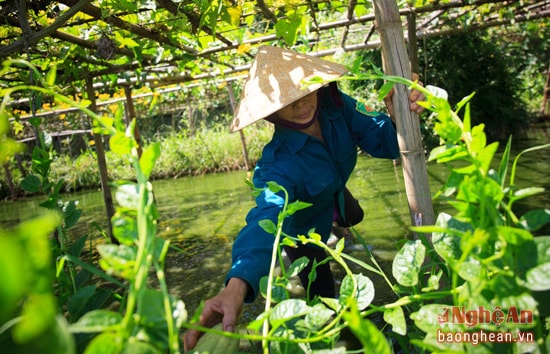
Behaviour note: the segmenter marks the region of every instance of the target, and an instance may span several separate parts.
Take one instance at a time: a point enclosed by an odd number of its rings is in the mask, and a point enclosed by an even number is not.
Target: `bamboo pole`
[[[411,11],[407,16],[407,20],[408,28],[407,30],[408,34],[407,36],[408,40],[409,56],[411,65],[410,66],[412,71],[419,74],[418,49],[416,30],[416,11]]]
[[[435,224],[435,219],[428,179],[427,169],[418,116],[410,110],[409,93],[407,87],[403,85],[396,85],[393,97],[393,104],[394,110],[406,192],[412,225],[431,225]],[[381,39],[384,70],[387,75],[397,76],[408,78],[412,76],[405,43],[397,2],[393,0],[373,0],[377,28]]]
[[[6,181],[10,190],[11,198],[14,202],[17,198],[17,193],[11,172],[7,162],[3,164],[3,166],[6,178]]]
[[[97,156],[97,160],[100,174],[100,178],[104,201],[106,209],[108,230],[108,234],[112,243],[118,244],[118,240],[113,236],[111,220],[115,212],[113,200],[109,184],[103,141],[102,135],[94,132],[93,134],[95,142]],[[86,85],[88,98],[91,103],[89,109],[97,113],[97,109],[95,96],[95,92],[92,79],[86,79]]]
[[[125,119],[126,127],[130,126],[131,122],[136,116],[135,110],[132,97],[132,90],[129,85],[123,85],[124,90],[126,99],[125,106],[126,107],[125,114]],[[138,157],[141,157],[142,151],[141,137],[138,126],[137,120],[133,132],[134,138],[138,146],[137,149],[138,153]]]
[[[546,72],[546,81],[543,93],[543,100],[541,106],[540,112],[543,117],[549,117],[550,115],[550,64],[549,67],[547,71]]]
[[[242,128],[239,132],[242,147],[243,157],[246,171],[250,171],[250,165],[249,158],[246,141]],[[233,89],[231,85],[229,85],[231,84],[227,85],[231,106],[232,112],[234,115],[236,108],[236,102]]]

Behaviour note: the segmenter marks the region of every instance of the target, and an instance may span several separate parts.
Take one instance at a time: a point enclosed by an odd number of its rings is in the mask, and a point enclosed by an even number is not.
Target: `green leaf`
[[[432,242],[435,250],[440,257],[444,260],[451,263],[459,260],[462,253],[460,246],[460,237],[459,237],[453,233],[447,232],[451,230],[447,230],[444,232],[432,232]],[[440,213],[436,221],[436,225],[445,229],[458,227],[463,228],[470,224],[461,223],[455,219],[454,219],[448,214],[444,213]]]
[[[156,161],[161,154],[160,143],[156,142],[148,146],[143,152],[140,158],[139,163],[141,171],[146,178],[148,179],[154,167]]]
[[[283,246],[288,246],[293,248],[297,247],[297,245],[295,241],[289,238],[285,237],[286,238],[283,238],[282,242],[281,242]]]
[[[124,46],[130,48],[139,47],[139,44],[131,38],[127,37],[121,37],[117,38],[119,41],[121,46]]]
[[[461,174],[454,170],[453,170],[449,176],[447,181],[444,186],[441,190],[440,192],[443,196],[450,197],[457,191],[460,185],[465,178],[465,175]]]
[[[21,188],[25,191],[29,193],[34,193],[39,191],[41,186],[41,182],[40,178],[34,175],[30,174],[25,177],[21,182]]]
[[[263,219],[265,220],[260,220],[258,223],[261,228],[268,233],[271,234],[275,235],[277,232],[277,228],[275,224],[270,220],[268,219]]]
[[[512,140],[512,136],[510,136],[507,143],[505,150],[502,155],[500,165],[499,164],[498,176],[501,187],[503,187],[505,184],[510,155]]]
[[[540,264],[550,262],[550,236],[539,236],[534,238],[534,241],[536,245],[537,249],[537,263]]]
[[[516,246],[525,242],[533,239],[533,235],[529,231],[522,229],[506,226],[499,226],[497,229],[499,234],[510,244]]]
[[[55,65],[53,66],[52,66],[46,75],[46,84],[51,87],[55,85],[56,76],[57,72],[57,66]]]
[[[125,213],[117,212],[113,217],[111,221],[112,227],[113,236],[122,244],[128,245],[132,245],[138,238],[138,230],[137,223],[134,213]]]
[[[524,279],[527,271],[539,264],[538,257],[536,239],[529,241],[518,246],[513,248],[514,253],[514,257],[517,261],[517,265],[515,268],[516,276]],[[543,259],[540,263],[541,264],[545,262]]]
[[[468,152],[465,147],[459,145],[455,146],[449,146],[445,145],[441,146],[435,148],[431,151],[429,159],[430,161],[437,160],[438,163],[444,163],[460,159],[468,156]]]
[[[254,319],[247,324],[246,327],[248,329],[255,332],[261,332],[261,329],[264,323],[268,318],[268,316],[269,312],[262,312]],[[197,318],[200,314],[200,312],[197,316]]]
[[[6,340],[6,332],[3,333],[2,348],[2,353],[36,353],[59,354],[76,354],[76,347],[74,337],[68,330],[68,325],[66,319],[60,314],[53,319],[50,325],[42,332],[35,337],[31,338],[28,342],[22,343],[16,342],[13,338]],[[8,327],[8,334],[10,330]]]
[[[394,82],[390,81],[386,81],[379,90],[378,94],[378,98],[379,100],[383,100],[388,94],[394,86],[395,84]]]
[[[528,271],[527,270],[525,286],[529,289],[535,291],[543,291],[550,290],[550,263],[546,263],[540,264],[533,268]]]
[[[330,298],[320,297],[321,301],[329,308],[335,311],[336,312],[340,311],[342,308],[342,307],[339,302],[339,299],[334,298]]]
[[[541,187],[527,187],[529,188],[524,188],[516,191],[513,195],[513,198],[511,198],[512,201],[516,201],[522,199],[539,194],[544,193],[545,189]]]
[[[38,117],[31,117],[28,121],[33,127],[38,128],[40,125],[42,121],[42,118]]]
[[[538,209],[536,210],[532,210],[527,212],[520,218],[519,223],[523,227],[527,230],[533,232],[538,230],[550,222],[550,209]]]
[[[440,286],[440,280],[443,273],[442,269],[436,274],[431,274],[428,278],[427,282],[427,286],[422,288],[422,292],[426,292],[438,290]]]
[[[489,286],[484,291],[484,295],[488,300],[489,298],[493,306],[501,306],[502,309],[509,309],[513,307],[520,309],[537,309],[538,305],[532,294],[523,287],[522,284],[518,283],[518,279],[512,274],[499,273],[489,282]],[[536,274],[533,274],[532,279],[535,282],[534,287],[545,287],[537,283],[546,279],[548,279],[548,275],[540,275],[539,271],[544,269],[548,270],[548,267],[544,267],[536,271]],[[528,325],[534,325],[534,322]],[[489,291],[492,290],[493,294]]]
[[[276,276],[272,284],[271,295],[271,301],[275,303],[279,303],[290,298],[290,295],[287,289],[287,285],[283,279],[277,276]],[[269,276],[265,276],[260,279],[259,287],[260,292],[264,298],[267,298],[267,292]]]
[[[311,309],[305,316],[305,323],[308,329],[312,331],[316,331],[320,329],[331,319],[334,314],[334,310],[328,309],[323,303],[316,303]]]
[[[266,183],[267,187],[271,192],[276,193],[283,190],[283,187],[278,184],[279,183],[272,181],[270,181]]]
[[[127,136],[122,132],[118,132],[111,137],[109,143],[112,151],[118,155],[122,156],[130,154],[132,150],[136,145],[135,140]]]
[[[354,292],[354,285],[356,285],[355,302],[358,309],[363,310],[371,304],[375,294],[374,284],[369,278],[361,274],[355,274],[351,275],[347,274],[344,278],[341,285],[339,301],[341,305],[347,305]]]
[[[284,40],[287,45],[291,45],[295,43],[297,37],[297,33],[298,29],[301,25],[302,17],[297,15],[291,15],[286,19],[278,19],[277,23],[275,24],[275,28],[277,36],[284,39]]]
[[[304,256],[295,260],[289,267],[287,273],[288,278],[298,275],[309,263],[309,259],[305,256]]]
[[[90,285],[91,286],[86,286],[78,289],[76,293],[73,296],[72,295],[67,303],[67,308],[72,318],[76,318],[80,317],[82,311],[88,303],[93,296],[96,290],[96,286]]]
[[[151,344],[146,342],[138,341],[128,341],[124,346],[122,350],[121,354],[161,354],[165,353]]]
[[[392,331],[401,335],[405,336],[407,332],[406,322],[403,310],[400,306],[396,307],[390,308],[384,311],[383,317],[386,322],[392,326]]]
[[[40,282],[35,285],[40,285],[44,281],[50,281],[49,277],[51,268],[51,255],[49,238],[52,231],[59,225],[60,221],[59,214],[55,212],[48,212],[38,217],[26,221],[20,224],[17,230],[20,238],[25,241],[26,247],[27,257],[35,271],[35,275],[40,276]]]
[[[55,185],[55,187],[53,191],[52,190],[52,195],[56,197],[58,197],[61,191],[61,190],[65,184],[65,182],[63,178],[60,178]],[[78,202],[75,203],[78,204]],[[75,207],[76,209],[76,206]]]
[[[6,237],[3,229],[0,233],[0,274],[2,274],[2,282],[0,282],[0,292],[2,300],[2,306],[0,306],[0,323],[5,323],[10,319],[18,306],[18,303],[28,289],[30,280],[24,270],[29,268],[29,262],[24,245],[19,238],[13,237]]]
[[[474,155],[478,155],[478,160],[481,152],[485,149],[487,141],[486,136],[484,132],[484,125],[480,124],[472,128],[470,136],[471,140],[468,147],[470,152]],[[468,128],[465,123],[464,131],[468,131]]]
[[[48,132],[44,131],[40,131],[41,141],[42,139],[45,148],[49,150],[52,146],[53,141],[52,137]],[[50,162],[51,164],[51,161]]]
[[[468,281],[475,282],[480,280],[485,279],[486,275],[485,269],[478,260],[470,256],[468,256],[464,262],[456,264],[453,268],[462,278]]]
[[[121,206],[128,209],[137,210],[139,206],[139,190],[137,184],[124,184],[117,187],[115,194],[115,198],[120,205]]]
[[[113,133],[113,128],[115,120],[111,117],[106,116],[102,116],[97,118],[93,120],[93,131],[94,133],[99,134],[109,135]]]
[[[282,302],[281,302],[274,307],[269,317],[270,321],[274,327],[278,327],[281,324],[291,319],[303,316],[304,315],[311,311],[311,307],[308,306],[305,300],[299,299],[288,299]]]
[[[287,206],[287,210],[286,212],[287,216],[293,215],[295,212],[309,207],[313,204],[299,201],[294,201],[296,202],[291,203]]]
[[[15,140],[8,138],[0,132],[0,161],[6,161],[10,158],[16,154],[25,151],[26,145],[22,143],[16,142]]]
[[[130,12],[134,12],[138,10],[138,7],[136,2],[135,1],[125,0],[118,0],[117,3],[120,7],[122,11],[123,10]]]
[[[124,245],[119,245],[108,244],[97,246],[98,251],[102,257],[99,262],[100,266],[109,274],[114,274],[125,279],[132,279],[134,276],[134,267],[137,254],[136,250],[134,248]]]
[[[77,208],[78,202],[73,200],[74,201],[69,201],[64,204],[63,209],[64,223],[65,229],[68,229],[76,225],[82,214],[82,210]]]
[[[451,119],[447,119],[441,122],[437,122],[434,126],[434,131],[444,140],[449,144],[455,144],[461,139],[462,133],[461,125],[456,122],[455,120]],[[463,156],[457,156],[456,159],[463,157],[468,155],[465,152]],[[440,112],[439,118],[444,117]]]
[[[345,238],[341,238],[337,243],[335,247],[335,250],[336,254],[341,255],[341,254],[344,250],[345,246]]]
[[[371,321],[363,317],[359,312],[356,307],[352,307],[348,313],[344,313],[344,318],[348,323],[349,327],[362,344],[364,353],[391,354],[392,351],[385,336],[380,331]]]
[[[240,19],[242,11],[242,6],[238,6],[224,7],[224,8],[226,16],[224,16],[225,21],[231,24],[237,28],[240,24]]]
[[[71,325],[69,329],[73,333],[92,333],[101,332],[109,330],[113,330],[119,328],[122,321],[122,315],[117,312],[101,309],[99,310],[94,310],[86,313],[75,323]]]
[[[447,331],[451,330],[456,331],[458,325],[452,321],[449,317],[445,317],[446,312],[451,310],[450,307],[440,304],[429,304],[421,307],[418,311],[411,314],[410,317],[419,329],[429,334],[435,334],[438,329]]]
[[[164,332],[167,328],[167,323],[164,314],[164,295],[160,290],[156,290],[146,287],[141,290],[141,300],[138,304],[137,314],[139,317],[139,323],[144,326],[151,328],[149,330],[157,328]]]
[[[77,257],[76,257],[71,254],[65,254],[62,259],[66,259],[84,269],[94,275],[102,278],[112,283],[121,288],[127,289],[128,285],[124,284],[115,278],[108,275],[104,272],[98,268],[88,263],[82,261]]]
[[[92,340],[86,348],[85,354],[120,354],[123,348],[122,337],[119,333],[109,332],[105,332],[100,334],[94,338]]]
[[[58,200],[57,200],[52,197],[47,197],[49,198],[45,201],[39,204],[40,207],[48,209],[57,209],[58,203],[57,205]]]
[[[410,287],[414,286],[418,283],[419,273],[425,258],[425,247],[419,239],[414,241],[407,241],[396,255],[392,265],[392,273],[397,282],[401,285]]]
[[[30,293],[25,299],[21,316],[21,321],[17,322],[12,331],[13,338],[16,342],[21,343],[29,342],[34,338],[38,336],[49,328],[54,325],[57,312],[57,306],[56,299],[52,294],[48,293],[38,294],[40,293]]]

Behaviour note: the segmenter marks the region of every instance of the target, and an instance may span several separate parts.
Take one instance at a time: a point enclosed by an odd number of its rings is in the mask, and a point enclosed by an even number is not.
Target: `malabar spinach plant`
[[[77,200],[64,201],[61,192],[65,184],[63,179],[52,180],[50,167],[55,157],[52,151],[52,138],[41,126],[41,118],[31,118],[31,122],[37,135],[37,144],[32,151],[31,172],[21,182],[22,189],[30,193],[42,193],[47,199],[38,205],[44,208],[55,211],[61,215],[62,221],[55,230],[51,245],[54,258],[56,262],[56,276],[55,291],[62,311],[67,314],[69,322],[73,322],[82,316],[84,312],[104,306],[115,297],[109,288],[101,288],[94,284],[93,277],[99,276],[119,286],[123,287],[122,283],[111,277],[89,263],[81,260],[81,255],[87,243],[88,235],[82,236],[77,240],[71,242],[69,233],[71,228],[76,225],[82,213]]]
[[[548,313],[541,313],[540,302],[550,288],[550,259],[548,255],[550,236],[536,236],[532,234],[550,221],[550,209],[531,210],[518,216],[513,206],[517,201],[544,192],[541,187],[519,187],[516,183],[518,161],[522,154],[549,147],[550,143],[525,150],[514,159],[508,177],[511,149],[511,137],[504,151],[500,163],[496,164],[494,160],[499,144],[487,142],[483,124],[471,128],[469,96],[459,103],[456,111],[451,110],[447,101],[437,97],[430,97],[427,107],[434,110],[437,115],[435,130],[442,140],[442,145],[432,150],[429,159],[449,166],[450,174],[447,182],[436,196],[445,200],[454,210],[453,215],[440,213],[434,226],[413,227],[413,231],[431,234],[431,242],[409,241],[399,253],[394,262],[394,274],[403,292],[421,296],[448,289],[452,296],[433,303],[423,302],[408,308],[415,310],[410,316],[416,328],[426,334],[422,339],[411,340],[411,344],[426,351],[453,351],[473,353],[490,352],[545,352],[548,344]],[[437,280],[440,275],[446,279],[443,289],[437,289]],[[429,253],[432,267],[423,263]],[[458,112],[464,108],[463,120],[459,119]],[[483,332],[493,337],[481,338]]]
[[[363,345],[363,351],[370,353],[392,353],[395,347],[404,352],[514,353],[535,352],[545,353],[549,341],[548,328],[549,314],[540,312],[540,303],[550,289],[550,259],[548,255],[550,236],[533,236],[533,232],[550,222],[550,210],[533,210],[517,216],[513,207],[515,202],[544,191],[536,187],[519,188],[515,183],[518,160],[522,154],[550,146],[546,145],[525,150],[514,159],[509,179],[511,183],[506,183],[511,150],[510,138],[497,169],[493,169],[498,143],[487,144],[483,125],[470,127],[468,96],[453,111],[438,88],[425,88],[404,78],[384,76],[380,73],[367,75],[369,79],[382,78],[388,82],[381,90],[382,98],[396,82],[424,92],[426,99],[422,104],[436,115],[437,123],[435,129],[441,140],[441,146],[431,151],[430,160],[450,165],[449,180],[435,197],[444,199],[456,212],[452,215],[441,213],[433,226],[412,227],[421,239],[406,241],[396,255],[392,267],[393,284],[379,267],[374,268],[344,253],[343,239],[332,249],[322,243],[313,229],[308,236],[293,236],[282,233],[282,223],[286,217],[308,206],[300,201],[283,206],[277,225],[265,219],[260,225],[275,237],[270,274],[261,281],[261,290],[267,301],[265,311],[247,327],[262,332],[263,352],[280,353],[346,352],[334,346],[343,328],[349,327]],[[312,301],[291,298],[288,291],[289,279],[306,266],[308,260],[298,259],[285,270],[280,249],[282,245],[293,246],[296,242],[309,243],[325,249],[331,259],[341,265],[346,272],[338,299],[317,298]],[[375,295],[372,281],[362,274],[352,274],[346,262],[358,263],[368,271],[383,275],[399,298],[395,302],[377,306],[371,303]],[[390,327],[379,327],[369,320],[369,315],[379,312]],[[284,188],[270,182],[266,188],[286,195]],[[280,275],[274,274],[275,258],[282,267]],[[315,264],[309,280],[315,279]],[[464,120],[457,115],[464,108]],[[375,259],[367,248],[371,260]]]
[[[169,296],[163,269],[169,243],[155,236],[157,213],[151,184],[147,181],[160,153],[159,144],[152,144],[138,157],[137,143],[131,134],[127,134],[133,127],[126,129],[109,117],[101,117],[86,108],[87,102],[75,102],[55,90],[55,66],[50,70],[44,79],[36,69],[23,60],[10,60],[3,63],[3,70],[12,70],[16,64],[31,69],[39,85],[23,85],[2,89],[1,93],[4,98],[0,118],[2,130],[0,142],[15,151],[16,144],[4,137],[9,125],[4,105],[15,91],[38,92],[80,109],[92,118],[97,132],[111,135],[111,149],[128,160],[136,172],[136,182],[118,182],[116,191],[117,211],[112,221],[114,235],[121,244],[104,244],[97,247],[101,257],[99,264],[107,273],[95,272],[126,288],[119,312],[105,309],[88,311],[69,327],[56,308],[59,300],[53,294],[50,265],[47,261],[51,252],[44,252],[50,232],[63,223],[68,214],[61,214],[65,210],[76,211],[59,201],[60,182],[52,183],[48,180],[48,167],[51,161],[44,148],[33,154],[33,168],[37,175],[24,183],[45,190],[55,213],[48,214],[30,225],[40,230],[33,234],[34,245],[29,242],[31,230],[22,223],[22,231],[15,230],[1,235],[0,242],[19,254],[28,251],[29,262],[41,261],[36,267],[24,267],[18,274],[9,263],[10,257],[3,258],[0,264],[13,279],[20,273],[24,282],[5,281],[0,288],[0,298],[10,300],[2,302],[0,340],[10,342],[16,352],[26,346],[39,345],[45,336],[54,344],[51,353],[71,353],[76,350],[71,332],[89,334],[95,336],[85,348],[84,353],[179,353],[179,328],[186,317],[184,303]],[[154,269],[159,289],[152,288],[148,282],[150,269]],[[68,252],[62,257],[84,268],[91,269]],[[82,303],[90,297],[91,290],[75,289]],[[116,278],[122,279],[126,286]]]

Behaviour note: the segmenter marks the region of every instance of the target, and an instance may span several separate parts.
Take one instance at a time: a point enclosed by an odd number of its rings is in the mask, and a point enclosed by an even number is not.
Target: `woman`
[[[296,200],[311,203],[310,207],[301,210],[284,220],[284,232],[290,235],[306,235],[313,228],[327,242],[334,220],[343,220],[345,224],[358,222],[348,220],[350,195],[344,187],[357,161],[357,146],[374,157],[394,159],[400,156],[395,128],[389,116],[372,111],[340,91],[334,83],[328,85],[316,84],[303,88],[303,81],[317,76],[329,82],[343,75],[348,71],[341,65],[284,49],[266,46],[259,49],[249,73],[231,130],[238,130],[261,119],[265,119],[275,124],[275,131],[272,139],[265,147],[255,169],[253,180],[254,186],[265,189],[256,199],[257,206],[250,210],[246,218],[247,225],[240,232],[233,245],[232,266],[226,278],[226,286],[220,294],[206,301],[199,324],[210,327],[222,321],[224,330],[233,331],[244,302],[251,302],[257,296],[260,278],[268,274],[274,237],[259,226],[259,221],[269,219],[275,223],[284,203],[283,193],[274,193],[265,187],[267,182],[274,181],[288,190],[289,203]],[[316,268],[317,276],[307,295],[311,298],[316,296],[335,297],[334,281],[328,262]],[[310,259],[310,266],[299,274],[302,284],[307,288],[308,277],[314,258],[318,263],[327,256],[320,248],[302,245],[297,248],[284,248],[291,261],[305,255]],[[201,332],[188,331],[185,336],[186,351],[194,346]],[[411,94],[411,110],[419,113],[424,109],[415,103],[423,97],[414,90]],[[388,111],[392,115],[390,100],[386,100]]]

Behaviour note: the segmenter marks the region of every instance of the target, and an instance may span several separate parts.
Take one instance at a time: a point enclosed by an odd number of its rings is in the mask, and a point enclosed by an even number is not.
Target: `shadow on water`
[[[168,284],[172,294],[183,299],[189,312],[193,313],[202,301],[216,294],[222,289],[225,276],[231,264],[231,245],[236,235],[244,225],[246,213],[254,204],[250,191],[244,183],[248,173],[240,171],[235,172],[157,181],[153,183],[159,211],[158,235],[171,241],[172,248],[168,254],[166,271]],[[410,220],[401,166],[394,167],[391,161],[375,159],[361,154],[348,186],[365,211],[364,220],[355,227],[357,231],[373,249],[373,253],[385,272],[391,277],[391,262],[402,240],[409,234],[408,227]],[[519,163],[515,184],[522,186],[535,186],[547,188],[545,193],[517,204],[517,209],[525,211],[536,208],[550,208],[550,176],[549,172],[550,148],[525,154]],[[103,242],[93,225],[96,221],[104,228],[105,210],[101,194],[97,191],[88,191],[65,196],[67,200],[72,199],[79,200],[79,205],[84,211],[80,223],[69,232],[75,238],[88,234],[95,238],[97,242]],[[5,227],[40,213],[41,209],[38,205],[44,198],[31,198],[14,202],[0,202],[0,226]],[[448,167],[429,163],[428,168],[432,195],[447,181]],[[380,276],[372,275],[372,279],[377,288],[376,303],[385,303],[394,296]],[[263,309],[264,303],[259,297],[253,304],[245,305],[242,322],[249,322]],[[436,214],[442,211],[453,212],[446,206],[435,200],[434,207]],[[365,252],[357,251],[351,254],[366,261]],[[517,146],[534,146],[532,139]],[[336,277],[342,276],[342,271],[334,267]],[[513,158],[520,151],[519,147],[514,149]],[[370,276],[364,269],[356,270]],[[547,229],[541,233],[550,234]]]

